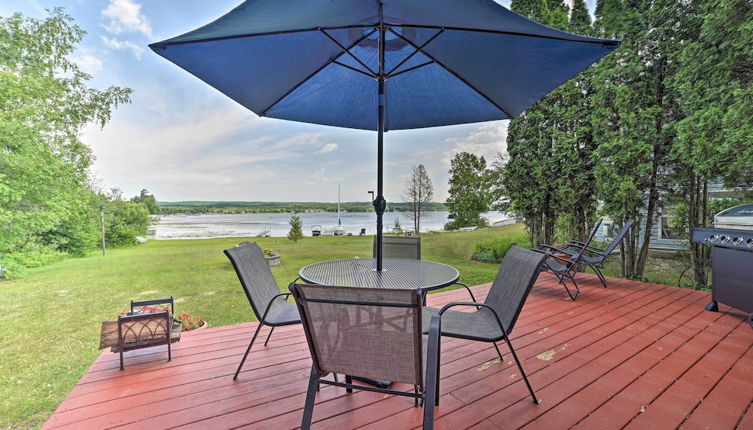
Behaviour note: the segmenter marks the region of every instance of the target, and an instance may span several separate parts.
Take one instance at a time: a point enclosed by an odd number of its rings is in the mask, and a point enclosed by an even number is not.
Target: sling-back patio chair
[[[432,429],[435,403],[439,333],[438,328],[430,331],[426,343],[422,332],[421,299],[419,292],[412,290],[342,287],[301,284],[291,284],[290,288],[300,314],[313,363],[307,393],[301,426],[305,430],[311,426],[315,399],[319,384],[332,385],[345,388],[348,393],[355,389],[410,397],[414,398],[414,406],[424,405],[423,429]],[[354,377],[382,379],[413,385],[414,391],[403,391],[353,384]],[[350,375],[343,382],[322,379],[330,373]],[[400,324],[389,324],[385,321],[400,322]]]
[[[513,246],[504,257],[494,281],[483,303],[471,302],[451,302],[440,309],[428,307],[423,307],[423,319],[424,329],[439,329],[442,336],[492,343],[502,362],[505,361],[496,343],[504,339],[522,376],[534,403],[538,404],[538,400],[509,338],[526,299],[539,274],[546,256],[542,253]],[[454,307],[476,307],[476,311],[468,312],[449,310]],[[434,399],[439,400],[439,383],[437,383],[437,395]],[[441,366],[437,365],[437,373]],[[439,381],[439,373],[435,379]],[[437,362],[441,363],[438,356]]]
[[[295,304],[286,300],[290,293],[280,291],[262,251],[257,243],[249,243],[223,251],[230,260],[234,268],[259,324],[233,378],[237,379],[242,368],[261,329],[264,325],[272,327],[263,345],[266,346],[275,327],[297,324],[301,322]]]
[[[607,288],[607,283],[601,271],[604,267],[604,263],[606,259],[616,248],[624,238],[635,222],[632,220],[628,220],[606,248],[602,249],[574,240],[570,240],[562,247],[561,251],[570,255],[575,255],[579,249],[585,246],[585,251],[580,259],[593,270],[599,278],[604,288]]]
[[[384,236],[382,242],[382,246],[383,258],[396,258],[421,260],[421,248],[420,237],[406,237]],[[373,247],[373,257],[376,258],[377,242],[377,238],[374,236]]]
[[[383,258],[397,258],[421,260],[421,250],[420,237],[405,237],[383,236]],[[475,298],[471,290],[467,285],[460,282],[456,282],[451,285],[459,285],[465,288],[474,302]],[[376,236],[373,242],[373,258],[376,258],[377,242]]]
[[[540,243],[538,251],[543,252],[548,256],[543,266],[543,269],[555,275],[563,286],[571,300],[575,301],[580,293],[579,287],[574,277],[578,272],[580,264],[583,260],[586,250],[590,245],[603,220],[599,219],[592,230],[586,242],[571,248],[572,252],[567,252],[563,249],[550,245]],[[569,279],[572,283],[575,289],[575,294],[573,294],[566,284],[565,279]]]

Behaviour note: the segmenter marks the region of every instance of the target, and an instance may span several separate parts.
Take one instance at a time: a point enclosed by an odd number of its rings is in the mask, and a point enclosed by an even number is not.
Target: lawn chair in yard
[[[576,300],[580,292],[577,282],[575,280],[575,275],[579,270],[580,263],[584,262],[583,257],[587,249],[592,241],[602,222],[601,218],[596,224],[590,234],[586,242],[576,246],[571,247],[569,251],[550,245],[540,243],[538,251],[546,254],[547,258],[543,266],[543,269],[552,273],[558,278],[560,284],[564,287],[572,301]],[[572,294],[565,281],[566,278],[570,280],[574,286],[576,294]]]
[[[419,399],[424,406],[423,429],[433,429],[433,423],[436,386],[439,332],[437,328],[430,330],[426,344],[422,333],[421,296],[416,290],[407,290],[342,287],[300,284],[291,284],[290,288],[302,319],[304,330],[313,362],[307,393],[301,426],[304,430],[309,428],[312,420],[315,398],[320,383],[346,388],[348,393],[355,389],[415,398],[414,406],[419,406]],[[402,391],[352,384],[353,377],[388,379],[392,381],[413,385],[413,391]],[[349,375],[344,382],[321,379],[330,373]]]
[[[575,255],[579,249],[585,247],[585,250],[580,259],[596,273],[604,287],[607,288],[607,283],[601,271],[604,267],[603,265],[606,259],[616,248],[624,238],[635,222],[632,220],[628,220],[609,245],[603,249],[597,248],[585,243],[574,240],[569,241],[562,247],[561,251],[570,255]]]
[[[546,256],[542,253],[513,246],[505,255],[495,279],[484,302],[451,302],[440,309],[428,307],[423,307],[423,325],[425,330],[439,330],[441,335],[458,338],[492,343],[501,361],[505,362],[497,344],[501,340],[505,341],[522,376],[534,403],[539,403],[509,338],[519,314],[531,289],[539,274]],[[476,307],[474,312],[466,312],[449,310],[454,307]],[[439,383],[437,382],[437,395],[434,399],[439,400]],[[440,360],[438,355],[437,360],[437,370],[438,374]],[[439,373],[435,379],[439,381]]]
[[[249,243],[223,251],[230,260],[234,268],[259,324],[233,378],[237,379],[240,372],[262,327],[266,325],[271,327],[270,331],[264,344],[266,346],[275,327],[297,324],[301,322],[295,305],[286,300],[290,293],[280,291],[264,256],[262,249],[255,243]]]

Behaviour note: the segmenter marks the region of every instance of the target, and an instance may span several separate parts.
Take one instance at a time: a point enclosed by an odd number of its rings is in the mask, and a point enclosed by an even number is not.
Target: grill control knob
[[[733,239],[733,243],[736,245],[741,245],[743,243],[744,239],[741,237],[737,237]]]
[[[713,234],[706,239],[709,242],[715,242],[718,238],[718,236],[714,234]]]
[[[720,238],[720,240],[722,243],[726,243],[728,242],[730,238],[727,236],[726,235],[722,235]]]
[[[746,245],[751,248],[753,248],[753,238],[746,240]]]

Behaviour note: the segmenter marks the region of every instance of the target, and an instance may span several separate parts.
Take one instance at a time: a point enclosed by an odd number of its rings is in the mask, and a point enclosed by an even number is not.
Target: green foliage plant
[[[291,227],[287,236],[288,239],[296,243],[304,237],[302,229],[302,222],[299,216],[293,215],[290,219],[289,223]]]
[[[484,157],[465,152],[456,153],[451,161],[448,197],[446,204],[453,217],[453,221],[447,224],[446,229],[455,229],[474,226],[483,226],[488,223],[481,215],[489,210],[491,197],[489,191],[486,164]]]

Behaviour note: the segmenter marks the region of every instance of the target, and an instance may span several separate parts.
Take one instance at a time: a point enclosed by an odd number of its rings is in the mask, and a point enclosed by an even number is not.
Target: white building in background
[[[652,228],[649,248],[653,250],[663,250],[667,251],[688,249],[687,233],[673,226],[672,220],[674,216],[666,208],[656,215]],[[753,230],[753,204],[744,204],[722,211],[714,216],[714,227],[721,228]],[[709,199],[741,198],[745,195],[744,191],[738,188],[728,188],[720,181],[716,181],[709,184]],[[610,241],[620,229],[609,217],[605,217],[603,222],[594,240],[606,242]],[[632,228],[640,228],[640,234],[639,243],[642,243],[645,229],[645,217],[639,224]]]

